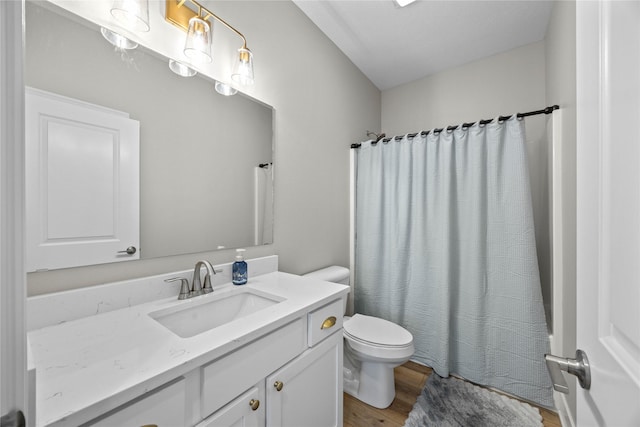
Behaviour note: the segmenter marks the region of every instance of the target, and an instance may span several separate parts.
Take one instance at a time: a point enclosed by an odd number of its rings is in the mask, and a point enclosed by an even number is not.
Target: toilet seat
[[[405,348],[413,345],[413,337],[411,333],[402,327],[384,319],[358,314],[356,314],[347,321],[343,323],[343,333],[346,338],[364,345],[380,348],[397,349]]]

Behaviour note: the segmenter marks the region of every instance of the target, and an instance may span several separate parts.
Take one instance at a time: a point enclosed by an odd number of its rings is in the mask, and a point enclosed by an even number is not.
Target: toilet
[[[379,408],[386,408],[391,404],[395,396],[394,373],[394,368],[408,361],[414,353],[413,337],[411,333],[402,327],[389,321],[379,318],[360,314],[356,314],[352,317],[344,317],[343,327],[344,347],[344,391],[367,404]],[[304,276],[326,281],[348,285],[350,273],[349,269],[337,266],[332,266],[308,273]]]

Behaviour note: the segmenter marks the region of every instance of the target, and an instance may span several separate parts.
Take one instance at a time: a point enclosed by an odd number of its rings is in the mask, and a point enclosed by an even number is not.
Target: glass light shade
[[[189,67],[183,63],[170,59],[169,64],[169,68],[176,74],[183,77],[191,77],[197,74],[196,70]]]
[[[226,96],[231,96],[236,94],[238,90],[234,88],[227,84],[217,81],[216,80],[215,86],[215,90],[220,94]]]
[[[138,45],[138,44],[119,34],[103,27],[101,27],[101,33],[105,39],[111,43],[111,44],[117,48],[125,50],[135,49]]]
[[[128,29],[136,31],[147,32],[150,28],[149,23],[148,0],[115,0],[111,9],[111,14]]]
[[[212,61],[211,52],[211,28],[208,22],[198,17],[194,17],[189,20],[189,25],[183,53],[194,62],[203,63]]]
[[[231,78],[236,82],[242,85],[250,85],[254,83],[254,79],[253,58],[252,52],[248,49],[243,47],[243,48],[238,49],[238,55],[237,60],[234,65],[233,74],[232,72]]]

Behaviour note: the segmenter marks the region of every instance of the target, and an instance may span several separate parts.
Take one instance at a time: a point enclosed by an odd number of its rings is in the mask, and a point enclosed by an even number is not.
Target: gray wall
[[[388,136],[408,133],[515,113],[541,109],[547,105],[545,94],[545,43],[541,41],[486,58],[382,92],[382,130]],[[549,320],[551,293],[550,266],[551,253],[549,223],[548,143],[546,133],[546,116],[535,116],[526,119],[528,159],[533,202],[536,237],[545,311]]]
[[[281,271],[302,273],[331,264],[349,266],[349,145],[364,138],[364,130],[380,128],[380,91],[308,19],[294,4],[288,1],[253,1],[231,2],[205,2],[216,12],[244,32],[255,56],[256,83],[250,90],[251,95],[273,106],[275,110],[275,206],[274,245],[248,248],[247,258],[275,254],[279,255]],[[205,253],[127,262],[30,274],[28,278],[28,294],[34,295],[189,268],[199,259],[204,258],[216,263],[233,261],[233,250]]]
[[[563,111],[562,146],[562,198],[564,206],[562,222],[563,246],[562,309],[562,330],[556,331],[560,341],[559,353],[570,357],[576,350],[576,128],[576,7],[574,1],[557,1],[554,5],[545,41],[546,53],[546,93],[547,103],[560,105]],[[576,400],[575,381],[568,381],[571,391],[566,397],[570,412],[575,420],[576,410]]]

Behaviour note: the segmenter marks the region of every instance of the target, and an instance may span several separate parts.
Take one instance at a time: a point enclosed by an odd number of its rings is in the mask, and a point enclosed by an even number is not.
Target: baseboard
[[[575,421],[569,409],[567,399],[567,395],[563,393],[554,392],[554,402],[557,409],[561,424],[564,427],[576,427]]]

